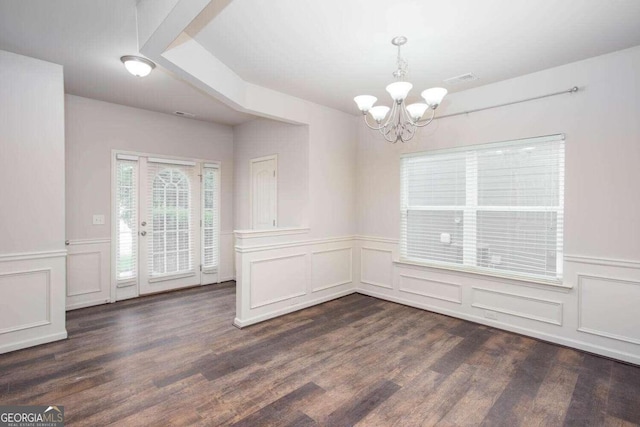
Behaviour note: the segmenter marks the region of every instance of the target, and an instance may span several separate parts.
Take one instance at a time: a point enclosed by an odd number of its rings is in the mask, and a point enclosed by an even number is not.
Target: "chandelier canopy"
[[[404,80],[407,74],[408,63],[401,55],[401,46],[407,42],[407,37],[399,36],[392,39],[392,44],[398,48],[397,61],[397,69],[393,74],[397,81],[388,85],[386,89],[393,101],[392,108],[382,105],[374,106],[377,100],[376,96],[366,95],[355,96],[354,100],[362,113],[366,124],[369,128],[379,131],[387,141],[393,143],[409,141],[415,135],[417,128],[426,126],[432,122],[435,116],[435,111],[447,93],[447,89],[437,87],[424,90],[421,94],[425,102],[405,105],[405,100],[413,85]],[[422,119],[428,109],[432,111],[429,119]],[[368,118],[370,114],[376,124],[370,124]]]

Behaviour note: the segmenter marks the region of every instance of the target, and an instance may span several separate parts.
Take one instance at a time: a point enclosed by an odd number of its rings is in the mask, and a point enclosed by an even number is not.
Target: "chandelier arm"
[[[412,126],[408,129],[406,129],[407,133],[407,138],[403,138],[403,142],[406,142],[410,140],[415,136],[417,129],[417,127],[416,126]]]
[[[381,130],[384,126],[385,125],[374,126],[370,125],[368,121],[368,114],[366,115],[364,115],[364,121],[365,123],[370,129],[375,130]]]
[[[428,125],[434,120],[435,116],[435,109],[429,108],[432,110],[432,114],[430,118],[425,122],[416,121],[415,125],[418,127],[423,127]]]
[[[396,125],[391,123],[387,123],[380,131],[386,141],[392,143],[396,143],[397,141],[397,134]],[[388,136],[393,132],[394,136],[395,134],[395,140],[393,136]]]
[[[401,118],[402,124],[402,131],[400,134],[401,139],[403,143],[407,141],[412,138],[411,131],[416,128],[412,120],[403,101],[401,114]],[[405,134],[409,135],[409,138],[405,139]]]
[[[393,101],[392,107],[387,118],[384,125],[385,127],[391,124],[395,121],[395,117],[397,110],[397,102],[395,101]]]

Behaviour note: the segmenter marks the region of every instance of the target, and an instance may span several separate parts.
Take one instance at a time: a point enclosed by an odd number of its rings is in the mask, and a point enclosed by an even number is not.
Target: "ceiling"
[[[356,110],[352,97],[361,94],[372,94],[388,105],[389,98],[383,88],[392,81],[391,73],[395,70],[396,50],[390,43],[392,36],[403,35],[410,39],[402,54],[409,62],[409,79],[414,85],[412,100],[417,98],[422,90],[434,86],[444,86],[453,92],[502,80],[622,49],[640,44],[640,0],[603,1],[599,0],[439,0],[333,0],[311,1],[289,0],[233,0],[223,11],[192,34],[199,43],[246,81],[355,114]],[[456,85],[445,85],[442,80],[470,72],[478,76],[479,80]]]
[[[253,116],[237,112],[158,67],[147,77],[139,79],[129,74],[118,59],[125,54],[138,54],[136,19],[136,0],[0,0],[0,49],[64,65],[65,93],[166,113],[172,113],[177,110],[195,114],[197,119],[233,125],[253,119]]]
[[[640,44],[640,0],[603,0],[447,0],[321,0],[223,0],[229,5],[213,17],[201,16],[195,31],[188,32],[200,44],[246,81],[355,114],[354,95],[372,94],[388,105],[385,86],[391,82],[397,51],[389,42],[394,35],[405,35],[409,40],[402,54],[409,62],[409,80],[415,85],[409,102],[416,100],[423,89],[441,85],[452,91],[463,90],[622,49]],[[167,113],[178,110],[195,114],[197,119],[233,125],[252,120],[254,116],[237,112],[159,67],[146,78],[139,79],[128,74],[120,62],[120,55],[137,54],[136,0],[0,0],[0,49],[62,64],[65,72],[65,92],[72,94]],[[480,80],[447,86],[442,80],[470,72],[478,76]]]

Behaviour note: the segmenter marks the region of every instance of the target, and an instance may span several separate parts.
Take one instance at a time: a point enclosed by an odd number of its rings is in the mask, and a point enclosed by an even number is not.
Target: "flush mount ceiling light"
[[[397,81],[388,85],[386,89],[393,101],[392,107],[374,105],[378,98],[370,95],[355,96],[354,100],[364,116],[365,123],[369,128],[379,131],[388,142],[395,143],[399,141],[406,142],[413,138],[416,132],[417,128],[426,126],[432,122],[435,116],[435,111],[447,93],[446,89],[437,87],[428,89],[421,93],[426,103],[415,103],[405,106],[405,100],[413,85],[404,80],[407,74],[408,62],[401,57],[401,46],[407,42],[407,37],[399,36],[392,39],[391,43],[398,48],[397,61],[397,69],[393,74]],[[427,110],[431,110],[431,117],[427,119],[422,118]],[[369,123],[368,118],[369,113],[375,122],[373,125]],[[388,119],[384,119],[390,111]]]
[[[137,56],[127,55],[120,58],[126,69],[133,75],[137,77],[145,77],[155,68],[155,64],[151,61],[145,58]]]

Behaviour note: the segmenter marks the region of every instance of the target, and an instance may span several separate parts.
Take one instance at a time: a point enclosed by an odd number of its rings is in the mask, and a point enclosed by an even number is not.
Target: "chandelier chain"
[[[407,75],[408,63],[407,59],[402,58],[401,51],[401,46],[400,43],[397,47],[398,51],[397,52],[397,70],[392,75],[399,81],[404,80]]]

